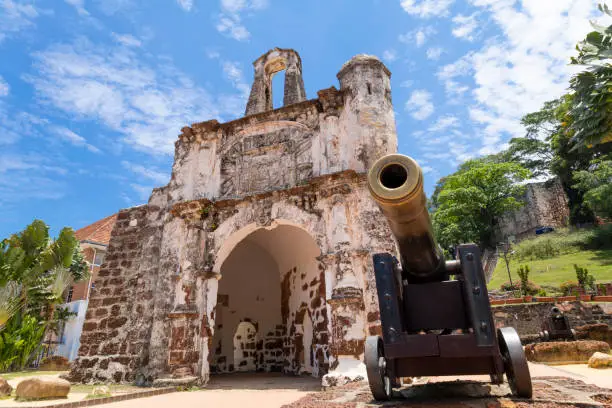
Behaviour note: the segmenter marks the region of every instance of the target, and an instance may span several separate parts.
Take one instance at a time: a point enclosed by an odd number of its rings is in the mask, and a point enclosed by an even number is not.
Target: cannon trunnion
[[[496,330],[489,301],[479,247],[473,244],[459,245],[456,250],[457,260],[446,261],[435,241],[426,205],[421,168],[414,160],[406,156],[395,154],[380,158],[369,171],[368,180],[370,192],[388,221],[399,251],[401,262],[389,253],[374,254],[373,259],[383,336],[367,337],[364,358],[371,391],[377,400],[388,400],[400,377],[489,374],[493,383],[502,383],[505,372],[513,394],[528,399],[532,394],[532,386],[528,366],[519,337],[514,328],[506,327]]]

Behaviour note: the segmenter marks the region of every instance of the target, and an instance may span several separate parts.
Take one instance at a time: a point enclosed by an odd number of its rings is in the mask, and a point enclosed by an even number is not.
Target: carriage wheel
[[[498,330],[498,335],[500,351],[503,359],[505,372],[513,395],[523,398],[532,398],[532,383],[526,358],[518,335],[515,329],[510,327],[505,327]]]
[[[382,339],[378,336],[369,336],[366,340],[364,357],[369,385],[374,398],[379,401],[389,400],[391,397],[391,379],[388,374],[386,364],[386,360],[384,356],[384,351]]]

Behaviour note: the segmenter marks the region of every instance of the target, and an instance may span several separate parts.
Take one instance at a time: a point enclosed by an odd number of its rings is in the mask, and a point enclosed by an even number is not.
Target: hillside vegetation
[[[519,282],[517,271],[520,265],[528,265],[531,271],[529,280],[540,286],[556,287],[567,281],[576,281],[574,263],[582,267],[586,267],[599,283],[612,281],[612,226],[609,225],[605,227],[583,230],[571,231],[566,229],[521,241],[513,247],[514,252],[510,261],[510,269],[513,282]],[[491,289],[499,289],[504,282],[508,282],[508,272],[504,261],[501,256],[488,286]]]

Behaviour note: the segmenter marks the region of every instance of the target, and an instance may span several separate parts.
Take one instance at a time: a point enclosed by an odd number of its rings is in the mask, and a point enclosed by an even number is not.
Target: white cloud
[[[85,1],[83,0],[65,0],[65,2],[71,5],[77,10],[78,14],[82,15],[83,16],[89,16],[90,13],[85,9],[84,5]]]
[[[67,170],[47,163],[53,160],[44,156],[32,154],[24,155],[13,153],[2,153],[0,156],[0,206],[11,205],[17,205],[25,200],[38,199],[57,199],[61,198],[65,195],[66,185],[60,180],[60,176],[67,174]]]
[[[220,52],[214,49],[207,49],[206,52],[207,57],[210,59],[216,59],[220,58]]]
[[[128,14],[136,5],[134,0],[95,0],[99,9],[105,14],[111,16],[117,13],[123,13]]]
[[[397,60],[397,53],[395,50],[391,49],[387,50],[385,50],[382,55],[382,58],[387,61],[390,62],[395,62],[393,61]]]
[[[131,47],[139,47],[143,44],[142,43],[139,39],[129,34],[125,34],[121,35],[121,34],[112,33],[112,36],[115,41],[126,46]]]
[[[468,53],[453,63],[444,66],[439,69],[436,75],[444,84],[447,96],[453,101],[455,98],[463,96],[470,88],[465,84],[460,83],[458,80],[459,77],[463,77],[470,73],[472,66],[472,53]]]
[[[216,26],[217,30],[221,33],[227,34],[230,37],[236,40],[240,41],[244,41],[250,39],[250,32],[241,23],[240,17],[236,15],[231,16],[221,15],[218,22]]]
[[[450,128],[457,127],[459,123],[459,119],[455,116],[451,115],[447,115],[442,117],[441,117],[432,125],[428,129],[429,132],[438,132],[446,130]]]
[[[225,110],[223,100],[227,95],[215,98],[194,83],[189,77],[179,70],[167,59],[157,59],[135,48],[123,47],[107,47],[81,39],[75,43],[54,45],[41,52],[33,53],[34,67],[38,72],[34,75],[24,76],[34,87],[41,102],[49,104],[66,112],[76,119],[98,120],[123,135],[123,141],[138,149],[152,153],[171,154],[174,150],[173,144],[182,127],[193,122],[215,118],[223,120],[237,113]]]
[[[221,0],[221,6],[224,11],[231,13],[237,13],[248,10],[260,10],[265,8],[269,5],[267,0]]]
[[[423,166],[421,167],[423,174],[427,174],[435,171],[435,169],[433,167],[429,166]]]
[[[193,6],[193,0],[176,0],[179,6],[186,11],[191,11],[191,10]]]
[[[250,90],[250,86],[245,82],[242,70],[241,69],[239,63],[230,61],[223,61],[222,66],[223,72],[226,78],[231,82],[235,89],[239,91],[246,97],[248,97]]]
[[[9,145],[17,142],[24,134],[31,138],[39,136],[39,132],[37,130],[37,125],[41,125],[46,126],[45,121],[31,114],[19,111],[10,106],[8,103],[1,99],[0,100],[0,146],[5,145]]]
[[[152,168],[147,168],[141,165],[136,164],[126,161],[122,161],[121,163],[123,167],[136,174],[140,176],[153,181],[159,186],[166,185],[169,181],[170,177],[169,174],[160,171]]]
[[[452,34],[456,37],[465,39],[472,42],[475,38],[476,33],[475,32],[479,26],[479,24],[475,17],[479,14],[475,12],[468,16],[460,14],[452,18],[452,20],[455,25],[452,30]]]
[[[408,13],[423,18],[427,18],[435,16],[445,16],[449,14],[449,8],[454,2],[454,0],[400,0],[401,7]]]
[[[216,24],[216,28],[219,32],[239,41],[247,41],[250,37],[250,33],[246,27],[242,24],[242,18],[241,13],[250,12],[261,10],[268,6],[268,0],[221,0],[221,5],[222,13],[218,16],[218,20]]]
[[[100,153],[100,149],[88,143],[86,139],[83,137],[66,128],[60,127],[55,127],[54,130],[55,134],[63,140],[68,142],[75,146],[84,147],[91,152],[96,153]]]
[[[0,78],[0,97],[3,97],[8,95],[10,90],[10,86],[9,85],[4,79],[1,75]]]
[[[34,24],[34,19],[39,16],[39,12],[30,2],[26,2],[10,0],[2,0],[0,3],[0,43],[11,35],[23,30],[27,28],[31,28]]]
[[[406,110],[410,112],[413,118],[419,120],[423,120],[430,116],[434,111],[434,106],[432,102],[432,95],[427,91],[423,89],[419,89],[412,92],[410,97],[405,106]]]
[[[438,60],[443,52],[444,52],[443,48],[439,47],[432,47],[428,49],[427,48],[426,54],[427,58],[431,60]]]
[[[577,68],[568,65],[569,57],[575,54],[575,44],[584,38],[585,34],[591,30],[589,19],[600,14],[596,10],[596,2],[588,0],[544,2],[540,0],[523,0],[519,9],[514,1],[471,0],[472,4],[482,8],[480,12],[489,14],[488,19],[496,24],[501,31],[500,35],[485,43],[479,50],[469,53],[454,63],[442,68],[437,75],[444,82],[448,93],[454,88],[465,92],[466,83],[457,81],[459,77],[467,77],[474,84],[471,88],[472,104],[468,105],[468,112],[472,120],[481,125],[482,148],[480,153],[490,153],[498,150],[509,137],[523,135],[520,119],[524,114],[538,110],[545,101],[555,98],[567,91],[569,77]]]
[[[429,37],[437,33],[437,31],[431,26],[427,26],[414,29],[404,34],[398,36],[399,41],[410,45],[414,44],[418,47],[424,45]]]
[[[413,80],[406,80],[401,83],[400,82],[400,86],[404,88],[408,88],[415,84]]]
[[[144,201],[148,201],[154,187],[150,186],[141,185],[139,184],[133,183],[129,185],[136,191],[136,192],[140,200]]]

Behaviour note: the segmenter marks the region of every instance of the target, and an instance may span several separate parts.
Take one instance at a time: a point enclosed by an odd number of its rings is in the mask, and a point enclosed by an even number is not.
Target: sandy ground
[[[279,408],[286,404],[296,401],[310,393],[321,390],[320,379],[309,377],[297,377],[260,373],[254,374],[246,373],[217,376],[213,378],[206,389],[200,391],[180,392],[108,404],[104,407],[115,408],[135,408],[139,407],[156,408],[168,407],[172,408],[205,407],[234,408]]]
[[[373,403],[366,383],[349,385],[347,390],[338,389],[332,398],[321,391],[320,378],[284,376],[279,374],[246,373],[214,376],[206,389],[186,392],[178,392],[157,396],[112,403],[103,406],[111,408],[135,408],[139,407],[156,408],[168,407],[173,408],[206,407],[239,408],[253,407],[278,408],[287,405],[298,407],[325,407],[329,406],[366,407]],[[612,396],[612,370],[599,370],[589,368],[585,365],[551,366],[530,363],[530,371],[537,389],[554,387],[557,391],[552,395],[580,396],[580,387],[571,389],[571,385],[580,382],[608,389]],[[460,377],[438,377],[418,379],[417,384],[446,382],[459,379],[467,382],[472,381],[488,383],[488,376],[464,376]],[[17,407],[24,404],[9,400],[0,400],[0,408]],[[83,399],[84,395],[71,393],[70,399],[60,401],[67,402]],[[27,406],[40,406],[49,405],[50,401],[28,402]],[[481,401],[485,407],[489,406],[490,398]],[[433,406],[452,406],[444,403],[440,405],[431,400]],[[14,387],[19,379],[9,381]],[[564,388],[564,383],[568,383],[568,388]]]

